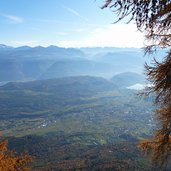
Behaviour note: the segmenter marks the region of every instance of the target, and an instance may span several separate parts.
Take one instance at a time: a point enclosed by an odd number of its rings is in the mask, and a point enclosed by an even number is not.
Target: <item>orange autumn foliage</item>
[[[157,128],[153,138],[148,140],[145,140],[140,143],[140,147],[146,151],[151,151],[152,153],[152,161],[156,164],[160,164],[161,167],[165,169],[167,165],[171,152],[171,51],[169,51],[167,55],[163,61],[159,63],[160,62],[154,61],[155,63],[151,66],[146,66],[147,73],[149,81],[154,85],[154,86],[148,89],[147,92],[150,93],[154,93],[156,94],[155,103],[157,104],[158,108],[155,112],[156,112],[157,122],[158,120]]]
[[[19,156],[18,157],[14,151],[12,151],[8,150],[7,146],[8,142],[6,141],[1,141],[0,144],[0,171],[28,171],[30,170],[29,165],[29,164],[32,160],[32,159],[28,154],[24,153]]]
[[[128,23],[133,20],[137,24],[137,29],[143,32],[147,41],[147,44],[145,48],[145,52],[150,54],[158,49],[161,50],[161,48],[167,48],[167,54],[160,63],[155,58],[151,66],[145,64],[146,74],[148,79],[151,83],[152,86],[147,89],[147,92],[143,92],[146,94],[152,93],[155,97],[154,105],[155,104],[157,108],[155,112],[157,120],[156,130],[154,134],[153,138],[146,140],[142,141],[139,146],[144,150],[151,152],[152,156],[152,161],[157,165],[161,166],[161,169],[165,169],[168,163],[169,158],[171,155],[171,1],[169,0],[109,0],[105,0],[105,2],[101,9],[107,8],[111,8],[118,17],[117,22],[129,16],[128,19]]]

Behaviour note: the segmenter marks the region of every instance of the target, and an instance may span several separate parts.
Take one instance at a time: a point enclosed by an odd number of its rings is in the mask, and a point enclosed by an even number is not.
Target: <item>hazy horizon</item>
[[[50,47],[67,48],[73,48],[77,49],[88,48],[105,48],[103,49],[107,48],[126,49],[141,49],[144,47],[120,47],[112,46],[114,47],[110,46],[86,46],[78,47],[74,47],[70,46],[72,47],[67,47],[55,45],[54,44],[44,45],[39,44],[37,45],[29,45],[25,44],[21,45],[14,45],[6,44],[2,42],[1,41],[0,46],[5,46],[9,47],[16,48],[27,46],[32,48],[39,47],[47,48]]]

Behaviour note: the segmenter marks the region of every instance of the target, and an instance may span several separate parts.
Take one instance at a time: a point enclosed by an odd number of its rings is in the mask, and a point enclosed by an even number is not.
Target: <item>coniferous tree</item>
[[[117,22],[128,16],[128,22],[134,20],[136,23],[138,30],[139,30],[145,33],[145,37],[148,43],[145,48],[145,53],[151,53],[159,49],[163,48],[167,48],[168,51],[162,62],[158,62],[154,57],[153,64],[150,66],[145,63],[146,72],[148,79],[152,84],[153,86],[147,89],[147,93],[155,93],[155,103],[158,109],[155,111],[158,122],[157,126],[156,131],[152,139],[145,140],[140,143],[140,147],[146,151],[152,152],[152,159],[154,163],[158,163],[162,168],[165,168],[168,162],[168,160],[171,154],[171,47],[171,0],[106,0],[104,5],[103,5],[102,9],[107,8],[111,8],[118,16]]]

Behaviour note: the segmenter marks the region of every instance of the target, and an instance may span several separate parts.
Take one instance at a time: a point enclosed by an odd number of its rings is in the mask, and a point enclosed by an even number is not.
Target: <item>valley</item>
[[[25,151],[36,158],[32,164],[33,170],[40,170],[44,171],[53,170],[101,170],[144,170],[153,169],[148,160],[138,148],[139,141],[143,139],[151,136],[155,127],[155,122],[153,112],[155,108],[152,104],[153,97],[147,98],[138,95],[142,90],[138,90],[129,87],[136,85],[146,85],[147,83],[144,76],[136,68],[141,68],[142,60],[135,60],[123,63],[117,58],[124,58],[123,52],[119,55],[115,57],[108,53],[103,55],[97,60],[97,53],[92,61],[92,55],[85,56],[89,53],[87,48],[86,53],[79,50],[67,49],[63,49],[51,46],[47,48],[39,47],[36,48],[22,47],[18,49],[11,49],[1,53],[6,55],[9,53],[8,59],[13,53],[13,58],[20,58],[25,62],[24,69],[19,73],[23,73],[24,77],[12,75],[14,79],[4,76],[9,79],[3,80],[0,89],[0,130],[3,134],[3,137],[9,141],[9,148],[19,153]],[[103,77],[101,77],[112,72],[112,77]],[[60,51],[64,57],[54,55]],[[31,55],[35,54],[34,58],[27,57],[27,55]],[[17,72],[10,70],[11,66],[9,66],[9,72]],[[19,57],[14,53],[21,54]],[[72,52],[71,56],[66,56]],[[123,67],[126,68],[121,72]],[[27,54],[23,57],[22,54]],[[76,58],[72,58],[76,55]]]

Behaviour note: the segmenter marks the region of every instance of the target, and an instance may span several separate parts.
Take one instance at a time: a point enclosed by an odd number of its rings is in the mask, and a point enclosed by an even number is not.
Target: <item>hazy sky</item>
[[[110,9],[101,10],[100,7],[104,1],[102,0],[34,0],[0,0],[0,43],[15,46],[29,45],[32,46],[42,45],[43,46],[54,45],[66,47],[104,46],[121,47],[143,47],[143,38],[142,34],[136,31],[137,30],[134,24],[127,25],[124,23],[112,24],[115,20],[114,15]]]

